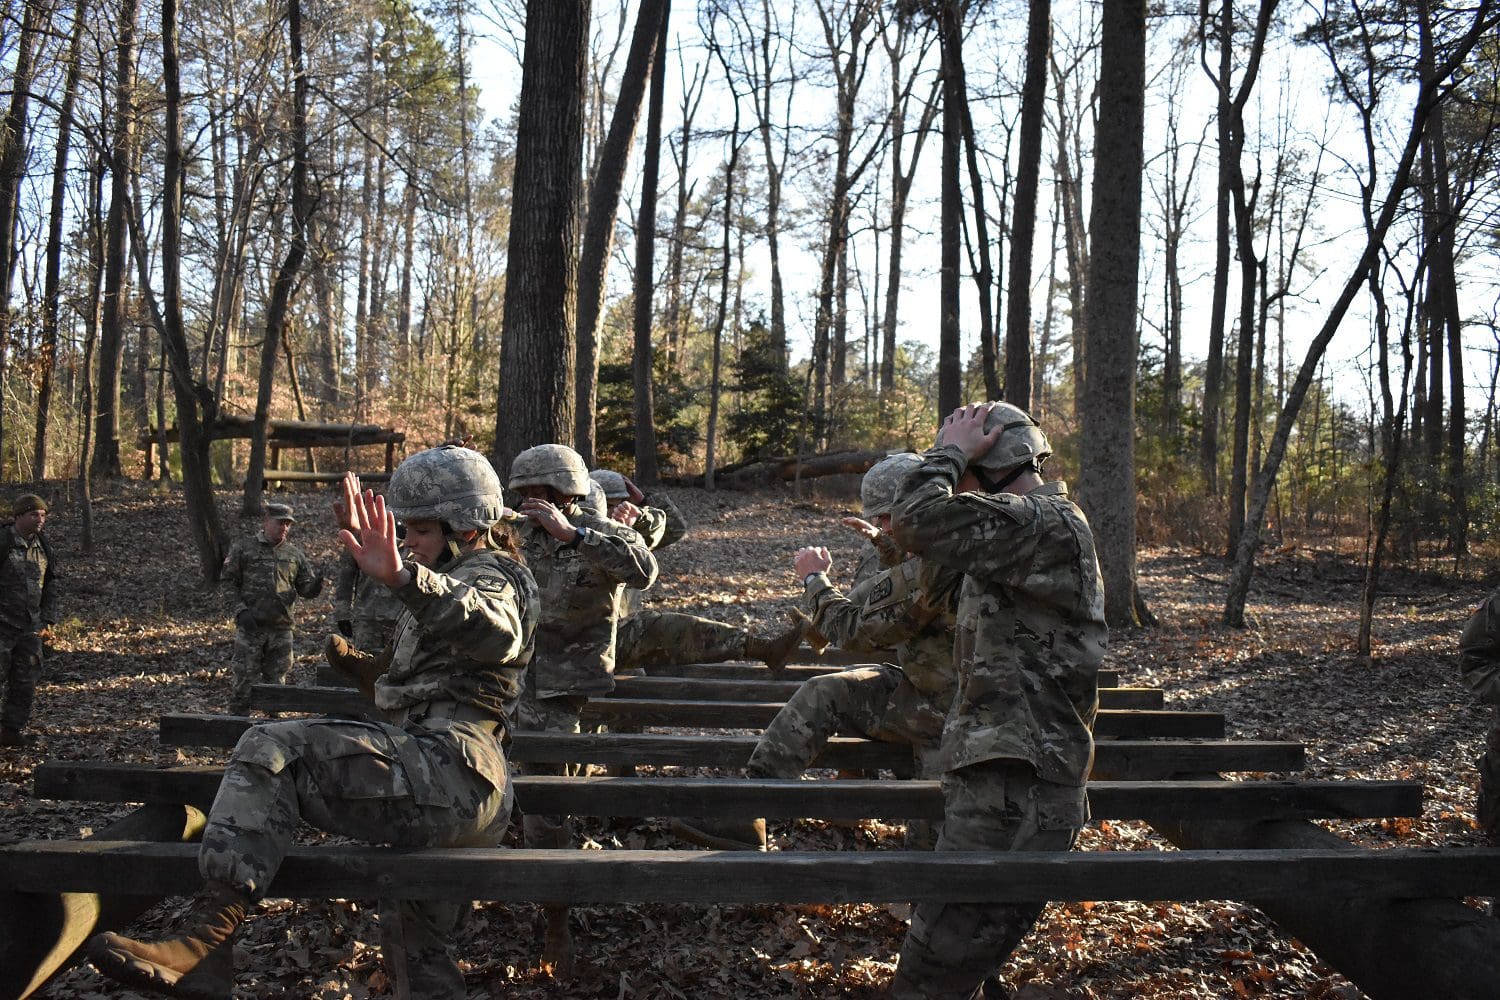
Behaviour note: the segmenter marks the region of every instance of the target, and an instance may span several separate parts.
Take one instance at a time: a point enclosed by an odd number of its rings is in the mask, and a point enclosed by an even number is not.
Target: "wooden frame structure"
[[[279,469],[281,450],[293,448],[346,448],[385,445],[384,473],[359,474],[361,479],[368,482],[386,482],[394,468],[396,446],[406,442],[406,433],[395,428],[371,424],[313,422],[272,418],[269,422],[267,442],[269,452],[264,476],[265,482],[335,482],[342,478],[343,473]],[[251,438],[254,427],[253,417],[221,413],[206,429],[209,440]],[[137,442],[144,452],[144,479],[153,478],[156,445],[179,443],[179,429],[174,426],[166,429],[142,431]]]

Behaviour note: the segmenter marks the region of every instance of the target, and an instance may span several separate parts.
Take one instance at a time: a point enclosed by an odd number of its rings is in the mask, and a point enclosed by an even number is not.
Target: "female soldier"
[[[388,667],[374,682],[375,703],[394,721],[297,720],[254,726],[240,740],[224,775],[203,835],[198,864],[206,883],[173,934],[153,943],[106,932],[90,940],[92,963],[112,978],[174,996],[227,998],[233,985],[231,938],[255,900],[264,895],[292,842],[298,821],[361,840],[410,847],[491,846],[498,844],[508,823],[513,795],[501,744],[507,710],[518,696],[532,651],[539,603],[534,580],[516,556],[513,538],[496,525],[502,510],[501,485],[485,457],[467,448],[444,447],[416,453],[399,466],[389,483],[389,501],[360,490],[352,474],[342,484],[347,518],[339,538],[364,573],[390,588],[404,605]],[[382,940],[399,997],[460,998],[466,991],[448,941],[462,908],[458,903],[381,901]],[[397,550],[398,518],[404,526],[405,555]]]

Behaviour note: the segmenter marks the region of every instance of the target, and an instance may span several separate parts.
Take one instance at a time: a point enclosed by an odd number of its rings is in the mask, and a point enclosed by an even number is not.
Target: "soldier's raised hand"
[[[1003,429],[998,427],[986,433],[984,425],[993,403],[975,403],[958,407],[944,420],[937,436],[937,446],[952,445],[962,450],[968,459],[972,460],[986,453],[1000,437]]]
[[[622,501],[613,508],[609,514],[610,519],[627,526],[633,526],[642,514],[642,510],[630,501]]]
[[[524,501],[519,509],[522,514],[530,518],[551,536],[565,543],[571,543],[578,535],[578,530],[558,507],[547,500],[536,498],[529,498]]]
[[[338,530],[348,530],[357,536],[360,532],[362,526],[356,521],[358,507],[357,500],[361,490],[360,481],[355,473],[349,470],[341,481],[340,495],[333,501],[332,506]]]
[[[880,533],[880,529],[873,524],[859,517],[848,517],[841,519],[840,523],[867,541],[874,542]]]
[[[794,557],[794,569],[799,578],[804,579],[811,574],[821,572],[825,573],[832,567],[832,560],[828,548],[818,547],[805,547],[798,550]]]
[[[645,495],[633,481],[627,476],[621,476],[629,499],[633,504],[640,504],[645,500]]]
[[[399,552],[395,516],[386,508],[384,497],[375,495],[372,491],[366,490],[346,499],[353,523],[362,526],[359,535],[348,529],[342,529],[339,534],[340,541],[364,574],[389,587],[398,586],[403,580],[404,562]]]

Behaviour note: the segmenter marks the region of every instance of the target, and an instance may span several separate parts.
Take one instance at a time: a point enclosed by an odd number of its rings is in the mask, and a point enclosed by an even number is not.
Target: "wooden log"
[[[744,768],[757,741],[754,736],[608,733],[571,734],[542,732],[514,733],[506,757],[517,762]],[[1096,745],[1095,775],[1124,779],[1160,778],[1209,772],[1291,772],[1305,765],[1305,749],[1297,742],[1201,740],[1118,740],[1100,740]],[[160,718],[159,739],[163,746],[231,748],[255,720],[237,716],[170,714]],[[812,766],[821,768],[874,769],[903,767],[910,764],[910,751],[905,746],[851,737],[834,737]]]
[[[347,445],[394,444],[403,443],[406,438],[404,432],[374,424],[355,424],[271,419],[268,428],[268,439],[295,446],[342,447]],[[253,417],[221,413],[206,429],[209,440],[251,437],[254,422]],[[170,443],[179,443],[179,429],[174,426],[161,433],[149,428],[139,434],[138,441],[143,447],[147,440],[164,440]]]
[[[676,701],[609,697],[590,701],[584,708],[583,719],[586,725],[634,725],[699,728],[760,729],[768,725],[782,706],[776,702],[755,702],[682,700]],[[1102,710],[1097,714],[1095,736],[1135,738],[1158,737],[1220,739],[1226,734],[1223,714],[1207,712],[1137,710]],[[351,689],[270,685],[254,685],[251,704],[264,711],[357,715],[368,715],[374,708]]]
[[[743,680],[766,679],[777,679],[764,665],[747,663],[722,663],[718,664],[686,664],[648,667],[645,672],[653,677],[711,678]],[[797,665],[788,666],[780,677],[789,680],[804,680],[812,676],[835,672],[855,666],[878,665],[868,657],[850,658],[845,662],[832,659],[821,661],[815,656],[802,658]],[[1120,687],[1120,672],[1116,670],[1100,670],[1098,680],[1100,687]]]
[[[326,483],[340,482],[344,478],[345,472],[314,472],[303,470],[280,470],[268,469],[262,474],[266,483],[277,482]],[[384,483],[389,481],[390,474],[382,472],[357,473],[363,483]]]
[[[1336,899],[1407,899],[1470,893],[1500,893],[1500,849],[1231,851],[1012,852],[1008,853],[876,851],[867,852],[573,851],[482,849],[404,849],[344,846],[292,848],[268,891],[275,898],[408,898],[604,905],[626,903],[736,904],[1068,900],[1170,900],[1237,899],[1264,892],[1279,895],[1313,894]],[[0,884],[22,889],[61,888],[83,891],[120,887],[139,893],[185,894],[199,885],[195,848],[172,844],[27,841],[0,847]],[[1454,996],[1417,990],[1406,997]],[[1450,957],[1437,949],[1433,962]]]
[[[1405,1000],[1442,997],[1446,1000],[1492,1000],[1500,990],[1500,921],[1455,899],[1435,897],[1498,894],[1486,885],[1485,862],[1475,855],[1474,880],[1468,887],[1440,885],[1436,875],[1428,890],[1410,898],[1407,893],[1386,894],[1373,887],[1343,893],[1324,886],[1247,886],[1242,899],[1256,904],[1288,934],[1304,942],[1318,957],[1350,979],[1373,1000]],[[1306,851],[1327,852],[1330,867],[1345,859],[1390,856],[1397,850],[1366,851],[1311,823],[1288,821],[1229,821],[1153,822],[1155,828],[1188,853],[1211,847],[1275,857]],[[1436,857],[1463,857],[1467,851],[1428,848],[1422,850]]]
[[[795,695],[804,681],[734,680],[639,676],[617,676],[615,689],[607,697],[648,698],[671,700],[763,701],[784,701]],[[1140,688],[1100,688],[1100,707],[1115,709],[1163,709],[1165,695],[1160,689]]]
[[[122,894],[120,885],[108,883],[91,888],[67,891],[65,886],[42,883],[23,891],[15,887],[0,888],[0,1000],[23,1000],[44,987],[52,978],[81,960],[83,944],[95,933],[123,927],[159,901],[163,893]],[[140,808],[104,828],[82,843],[95,845],[102,841],[193,842],[200,836],[204,823],[203,813],[187,805],[152,804]],[[10,886],[9,880],[0,880],[0,886]]]
[[[674,777],[656,778],[580,778],[528,775],[515,778],[516,804],[528,813],[597,816],[680,816],[857,819],[875,817],[940,819],[944,811],[939,782],[862,780],[822,781]],[[1388,781],[1194,781],[1097,781],[1088,786],[1093,817],[1120,820],[1153,818],[1363,818],[1420,815],[1421,783]],[[212,766],[153,767],[109,762],[46,762],[35,769],[35,792],[40,798],[211,804],[223,772]]]

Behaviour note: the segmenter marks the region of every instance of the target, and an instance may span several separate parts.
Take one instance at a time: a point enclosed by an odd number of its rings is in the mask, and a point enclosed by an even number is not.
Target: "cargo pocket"
[[[1073,787],[1040,783],[1033,786],[1031,792],[1036,803],[1038,828],[1043,831],[1076,831],[1086,824],[1089,813],[1085,787]]]

